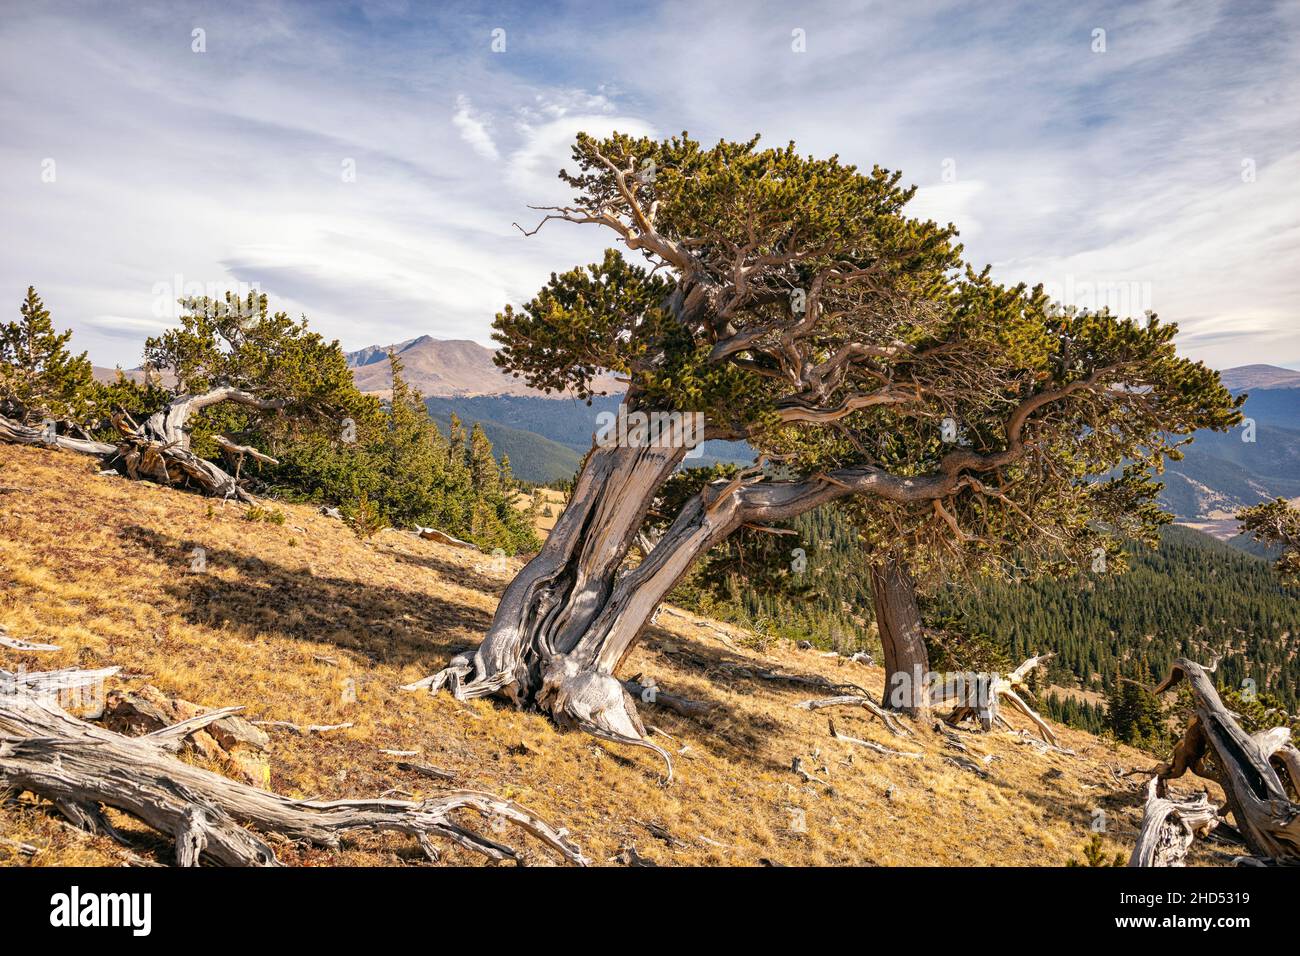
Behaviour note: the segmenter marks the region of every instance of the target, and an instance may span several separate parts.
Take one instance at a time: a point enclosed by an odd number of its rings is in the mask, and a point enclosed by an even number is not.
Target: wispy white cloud
[[[457,108],[452,121],[460,133],[461,137],[481,156],[494,161],[500,158],[498,150],[483,120],[473,113],[469,99],[462,95],[457,97]]]
[[[974,210],[975,205],[988,184],[981,180],[955,180],[918,188],[908,209],[911,214],[920,219],[930,219],[943,224],[951,223],[958,227],[964,239],[968,241],[978,236],[982,230],[982,225]]]
[[[606,136],[616,131],[635,136],[654,135],[654,129],[648,123],[633,117],[616,117],[602,114],[568,115],[534,125],[526,122],[519,125],[520,143],[509,159],[506,179],[519,194],[535,197],[530,201],[532,205],[559,204],[571,198],[572,190],[557,179],[557,170],[573,166],[571,148],[578,132],[586,132],[594,136]]]
[[[1216,364],[1300,363],[1300,323],[1296,322],[1300,88],[1300,11],[1293,5],[1114,3],[1046,10],[1037,5],[781,3],[756,3],[745,17],[683,0],[596,12],[590,7],[432,7],[395,0],[369,0],[358,9],[303,5],[120,7],[57,3],[8,11],[0,30],[0,196],[10,243],[0,262],[0,308],[34,282],[100,364],[137,361],[140,341],[161,321],[156,289],[181,281],[219,288],[251,282],[349,348],[428,334],[488,341],[490,318],[503,304],[530,296],[551,270],[595,259],[612,238],[596,229],[553,225],[526,239],[511,223],[533,224],[527,205],[564,202],[569,192],[556,178],[576,132],[664,135],[686,129],[705,141],[763,133],[766,141],[897,169],[919,186],[913,213],[958,225],[970,256],[1007,280],[1043,281],[1082,297],[1107,284],[1137,283],[1133,300],[1181,323],[1183,346]],[[491,52],[491,29],[509,29],[508,53]],[[207,53],[191,53],[191,29],[206,29]],[[56,160],[56,181],[41,182],[42,160]],[[1106,30],[1106,52],[1092,52],[1095,29]],[[806,52],[791,48],[795,28],[805,31]],[[1255,163],[1255,181],[1240,179],[1247,158]]]

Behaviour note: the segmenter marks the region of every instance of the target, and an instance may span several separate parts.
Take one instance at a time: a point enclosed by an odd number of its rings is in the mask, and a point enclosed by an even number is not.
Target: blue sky
[[[528,298],[551,271],[594,260],[611,239],[595,228],[556,223],[526,239],[511,224],[533,224],[527,206],[567,198],[555,176],[575,132],[689,133],[706,142],[761,133],[766,141],[899,170],[919,188],[915,213],[958,225],[971,258],[1006,280],[1042,281],[1063,300],[1139,313],[1150,307],[1182,327],[1182,347],[1219,368],[1256,362],[1300,366],[1300,3],[643,3],[438,5],[378,0],[351,4],[11,4],[0,24],[0,197],[6,246],[0,260],[0,308],[35,283],[58,320],[99,365],[137,364],[143,339],[171,322],[177,294],[255,287],[349,349],[427,334],[490,343],[489,322],[502,305]],[[505,51],[492,51],[494,30],[504,30]]]

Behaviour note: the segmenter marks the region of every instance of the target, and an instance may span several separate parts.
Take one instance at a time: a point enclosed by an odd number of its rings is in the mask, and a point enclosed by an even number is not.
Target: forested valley
[[[1103,572],[1084,567],[1071,577],[1001,581],[985,579],[962,585],[950,583],[921,597],[937,669],[967,669],[999,665],[1049,651],[1056,655],[1038,678],[1040,703],[1051,718],[1093,733],[1111,732],[1126,742],[1166,746],[1164,722],[1149,718],[1153,699],[1133,683],[1155,684],[1178,656],[1220,661],[1217,673],[1220,688],[1239,697],[1242,690],[1254,691],[1263,710],[1279,707],[1293,718],[1300,706],[1300,593],[1280,584],[1269,559],[1180,525],[1164,527],[1158,549],[1127,544],[1128,569],[1112,564]],[[768,634],[850,654],[862,650],[878,656],[867,562],[855,529],[838,510],[823,507],[794,521],[797,533],[774,544],[794,567],[807,560],[807,577],[792,569],[753,588],[755,569],[730,565],[717,589],[702,587],[699,574],[677,590],[676,598],[690,606]],[[1148,718],[1118,712],[1147,707]]]

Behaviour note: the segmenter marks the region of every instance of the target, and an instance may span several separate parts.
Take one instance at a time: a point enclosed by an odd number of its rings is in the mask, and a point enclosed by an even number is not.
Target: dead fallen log
[[[99,669],[69,668],[51,671],[37,672],[18,671],[13,673],[0,668],[0,697],[24,694],[45,698],[53,698],[66,692],[79,691],[96,685],[119,672],[119,666]]]
[[[1147,814],[1172,813],[1167,807],[1166,781],[1182,777],[1187,771],[1220,784],[1228,800],[1220,815],[1230,811],[1236,829],[1253,855],[1266,863],[1300,863],[1300,802],[1300,754],[1290,742],[1290,729],[1281,727],[1251,735],[1244,731],[1222,702],[1205,667],[1186,659],[1175,660],[1170,674],[1153,692],[1160,695],[1186,680],[1192,692],[1194,715],[1169,761],[1157,767],[1152,789],[1159,801],[1148,800]],[[1161,859],[1173,859],[1175,851],[1134,854],[1132,865],[1161,865]],[[1149,841],[1165,846],[1158,838],[1169,828],[1162,822],[1151,822]],[[1143,832],[1149,828],[1144,819]]]
[[[973,675],[960,675],[960,681],[936,681],[930,689],[930,706],[937,707],[955,701],[957,705],[946,719],[950,725],[955,726],[965,719],[976,718],[984,731],[988,731],[997,723],[1010,729],[1010,725],[1001,714],[1000,708],[1004,704],[1028,718],[1038,729],[1044,741],[1060,749],[1057,736],[1050,726],[1026,701],[1020,694],[1028,694],[1027,677],[1033,670],[1055,655],[1050,653],[1031,657],[1014,670],[1005,675],[990,672]]]
[[[1211,804],[1207,793],[1201,792],[1188,800],[1174,800],[1160,794],[1160,778],[1152,777],[1148,784],[1146,806],[1136,843],[1129,863],[1129,867],[1184,866],[1187,853],[1196,836],[1206,836],[1220,821],[1216,808]]]
[[[436,528],[417,526],[414,530],[419,537],[449,546],[478,550],[476,546],[471,543],[455,537]]]
[[[56,645],[44,643],[31,642],[9,636],[7,629],[0,624],[0,646],[14,650],[28,652],[56,651],[61,649]]]
[[[894,750],[873,742],[845,735],[838,733],[833,721],[828,718],[828,727],[831,738],[837,739],[863,747],[886,756],[901,757],[915,759],[923,759],[925,755],[921,752],[907,752]]]
[[[1011,729],[1006,731],[1014,740],[1017,744],[1030,746],[1039,754],[1056,753],[1066,756],[1077,756],[1077,752],[1072,749],[1053,744],[1035,737],[1022,730]]]
[[[911,736],[911,732],[891,713],[866,695],[847,695],[821,699],[807,700],[795,706],[799,708],[814,711],[830,707],[847,706],[861,707],[881,720],[888,729],[897,736]]]
[[[102,457],[114,455],[117,450],[117,445],[74,438],[58,434],[51,428],[35,428],[0,416],[0,440],[10,443],[61,449]]]
[[[228,459],[237,461],[235,476],[190,450],[190,419],[193,414],[214,404],[230,402],[263,411],[274,411],[287,407],[287,401],[264,399],[244,390],[229,386],[221,386],[197,395],[180,395],[138,426],[125,414],[115,414],[111,419],[121,436],[114,444],[58,435],[52,427],[38,429],[0,416],[0,440],[72,451],[97,457],[103,464],[137,480],[149,480],[161,485],[191,487],[211,496],[255,503],[256,499],[244,489],[238,476],[239,465],[247,454],[259,461],[275,462],[269,457],[221,436],[216,441]]]
[[[128,737],[77,719],[45,700],[27,693],[0,694],[0,788],[31,792],[48,800],[77,826],[111,833],[100,808],[108,806],[134,817],[175,842],[177,863],[189,866],[203,860],[222,865],[280,865],[270,845],[260,834],[275,834],[289,840],[336,849],[346,835],[358,832],[399,832],[413,836],[431,861],[440,858],[432,839],[441,838],[495,861],[521,861],[520,851],[474,831],[456,818],[459,811],[470,810],[489,820],[510,822],[572,863],[585,865],[588,861],[566,835],[517,804],[475,791],[452,791],[421,801],[384,799],[321,801],[294,800],[179,761],[153,736]]]
[[[716,704],[712,702],[694,700],[665,692],[653,683],[642,683],[641,679],[642,675],[638,674],[632,678],[622,681],[623,685],[632,696],[642,702],[663,707],[677,714],[688,717],[702,715],[716,708]]]
[[[30,858],[36,856],[40,851],[38,847],[32,844],[3,837],[0,837],[0,847],[6,847],[15,853],[26,858]],[[0,856],[0,861],[4,857]]]

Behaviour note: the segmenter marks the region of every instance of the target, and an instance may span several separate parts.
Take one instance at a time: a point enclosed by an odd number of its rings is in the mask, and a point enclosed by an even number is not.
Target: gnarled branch
[[[329,801],[293,800],[179,761],[167,751],[173,727],[158,735],[127,737],[72,717],[50,702],[27,693],[0,694],[0,788],[30,791],[55,803],[73,821],[88,827],[103,819],[101,806],[114,807],[175,840],[178,864],[195,866],[201,858],[223,865],[279,866],[273,847],[257,833],[271,833],[317,846],[338,847],[343,836],[357,832],[399,832],[414,836],[428,857],[436,861],[440,855],[432,840],[437,836],[494,861],[522,861],[520,851],[474,831],[456,818],[457,811],[471,810],[490,821],[513,824],[571,862],[584,866],[588,861],[566,835],[518,804],[476,791],[454,790],[424,800],[356,799]]]

